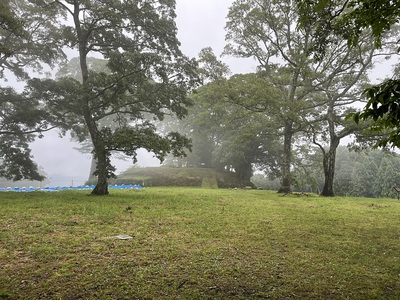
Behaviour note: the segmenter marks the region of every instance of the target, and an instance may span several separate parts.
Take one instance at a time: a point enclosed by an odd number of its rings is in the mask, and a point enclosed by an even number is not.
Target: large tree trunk
[[[238,178],[241,180],[250,181],[251,178],[253,174],[253,170],[252,165],[251,163],[245,163],[234,167],[237,178]]]
[[[282,177],[281,186],[278,192],[281,193],[291,193],[291,169],[290,171],[291,165],[292,148],[293,126],[293,121],[289,114],[285,120],[284,133],[283,158],[282,163]],[[288,97],[288,102],[293,104],[296,100],[296,91],[300,74],[300,68],[296,66],[295,72],[294,70],[291,86]],[[286,109],[289,111],[294,108],[289,105]]]
[[[98,149],[100,147],[97,147],[97,151],[95,146],[97,165],[97,183],[95,187],[91,193],[93,195],[107,195],[109,194],[108,189],[108,183],[107,164],[108,160],[107,159],[107,155],[106,151],[103,150],[105,149]]]
[[[336,136],[331,136],[331,140],[329,150],[323,154],[323,159],[324,177],[325,179],[323,189],[321,193],[321,196],[333,197],[334,195],[333,185],[335,172],[336,152],[340,142],[340,138]]]
[[[291,153],[292,147],[293,125],[292,121],[287,121],[285,125],[284,132],[283,158],[282,163],[282,177],[281,186],[278,192],[279,193],[290,193],[291,191],[291,173],[290,169],[291,165]]]

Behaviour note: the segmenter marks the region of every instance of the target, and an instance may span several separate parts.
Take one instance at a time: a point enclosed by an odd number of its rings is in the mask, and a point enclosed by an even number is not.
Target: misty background
[[[181,49],[184,54],[190,57],[197,57],[201,49],[211,47],[216,55],[222,54],[225,43],[225,23],[229,8],[234,0],[177,0],[176,12],[177,16],[176,21],[178,32],[178,38],[181,43]],[[46,174],[47,178],[46,183],[52,186],[65,185],[81,185],[89,178],[91,159],[91,153],[82,153],[77,150],[81,145],[70,139],[69,134],[61,139],[57,130],[44,133],[44,137],[35,141],[31,146],[33,156],[35,161]],[[231,57],[223,56],[219,58],[230,67],[232,74],[255,72],[257,63],[251,59],[238,59]],[[137,155],[138,161],[136,165],[141,167],[154,166],[159,166],[160,162],[145,150],[140,150]],[[133,166],[132,159],[121,160],[113,158],[112,162],[117,167],[116,175]],[[384,60],[381,64],[377,64],[371,77],[372,81],[382,79],[387,69]],[[74,57],[73,53],[70,58]]]
[[[228,8],[232,5],[233,0],[177,0],[176,12],[177,16],[176,21],[178,29],[178,38],[181,43],[181,49],[184,54],[190,57],[197,57],[201,49],[207,47],[211,47],[218,56],[222,53],[225,43],[225,30],[224,30]],[[35,141],[31,146],[33,158],[39,166],[46,174],[48,179],[46,183],[52,186],[65,185],[79,185],[84,183],[88,178],[90,170],[91,158],[91,153],[82,153],[75,149],[80,147],[79,143],[72,141],[68,135],[60,139],[57,130],[52,131],[44,133],[44,137]],[[222,61],[228,64],[233,74],[254,72],[256,69],[256,62],[251,59],[237,59],[230,57],[221,57]],[[138,161],[136,165],[143,167],[160,165],[159,161],[150,153],[144,150],[138,152]],[[116,174],[119,174],[128,168],[133,166],[132,159],[123,160],[117,159],[113,159],[113,163],[117,169]]]

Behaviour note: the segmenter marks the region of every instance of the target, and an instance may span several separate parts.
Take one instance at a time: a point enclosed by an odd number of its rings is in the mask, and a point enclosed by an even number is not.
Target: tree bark
[[[335,101],[332,100],[328,106],[327,117],[329,134],[330,142],[328,151],[323,151],[323,164],[325,181],[321,196],[333,197],[334,195],[333,184],[335,171],[336,151],[339,145],[340,141],[340,137],[336,134],[335,129],[335,110],[334,112]]]
[[[291,173],[290,169],[291,165],[292,146],[293,126],[293,122],[288,120],[285,124],[284,133],[283,157],[282,166],[282,177],[281,186],[279,190],[278,189],[278,193],[290,193],[291,191]]]
[[[105,150],[103,149],[99,149],[99,147],[97,147],[96,155],[97,163],[97,183],[95,187],[91,193],[93,195],[108,195],[109,193],[108,188],[108,184],[107,163],[107,154]],[[96,150],[96,145],[95,148]]]
[[[324,153],[323,158],[324,177],[325,179],[323,189],[321,193],[321,196],[333,197],[334,196],[334,192],[333,187],[335,171],[336,153],[337,148],[339,145],[340,139],[336,137],[336,138],[332,139],[331,142],[330,146],[328,151]]]

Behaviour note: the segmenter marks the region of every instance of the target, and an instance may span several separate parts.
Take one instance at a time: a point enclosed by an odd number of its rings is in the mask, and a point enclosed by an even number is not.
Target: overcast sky
[[[225,33],[224,28],[229,6],[232,4],[233,0],[177,0],[177,17],[178,37],[181,43],[181,49],[188,57],[197,57],[200,50],[206,47],[213,47],[214,53],[218,56],[222,53],[225,43]],[[47,174],[50,180],[52,185],[60,185],[81,184],[88,178],[91,158],[91,154],[83,154],[72,148],[80,146],[76,143],[71,142],[68,136],[62,139],[57,138],[57,131],[45,133],[45,137],[36,141],[32,146],[32,153],[37,163],[42,167]],[[246,73],[255,71],[255,63],[250,60],[244,60],[222,57],[221,59],[230,65],[232,73]],[[159,161],[152,159],[151,155],[144,154],[139,156],[138,164],[142,166],[153,165],[157,165]],[[117,167],[117,172],[123,171],[131,165],[131,161],[127,162],[115,160],[114,162]]]

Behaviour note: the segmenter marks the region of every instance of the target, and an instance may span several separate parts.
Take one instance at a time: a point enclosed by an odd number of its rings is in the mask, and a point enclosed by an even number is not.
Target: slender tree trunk
[[[284,133],[283,157],[282,166],[282,177],[281,186],[278,192],[279,193],[290,193],[291,191],[291,173],[290,169],[291,165],[292,140],[293,132],[293,122],[288,120],[285,124]]]
[[[283,150],[282,173],[282,177],[281,186],[278,193],[291,193],[291,163],[292,149],[293,127],[293,120],[290,115],[293,108],[290,104],[294,103],[296,100],[296,91],[300,74],[300,67],[296,66],[293,76],[290,90],[288,96],[288,106],[286,109],[287,114],[284,127],[284,141]]]
[[[334,101],[331,101],[330,105],[329,105],[327,114],[328,116],[328,126],[329,130],[330,142],[329,148],[327,152],[324,152],[323,162],[324,174],[325,180],[323,189],[321,195],[330,197],[334,196],[333,184],[335,171],[336,152],[340,142],[340,139],[336,133],[335,130],[334,117],[335,119],[334,108]]]

